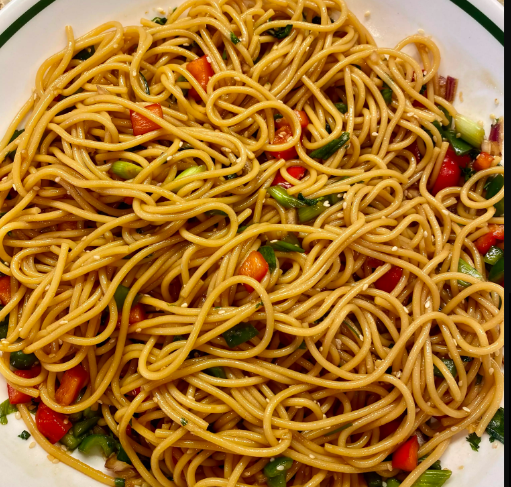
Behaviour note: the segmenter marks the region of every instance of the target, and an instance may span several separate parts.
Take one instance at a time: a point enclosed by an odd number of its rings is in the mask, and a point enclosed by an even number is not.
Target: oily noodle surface
[[[434,93],[441,54],[431,38],[411,36],[393,49],[380,48],[342,0],[280,1],[192,0],[177,8],[163,27],[144,18],[140,26],[125,27],[112,20],[77,40],[67,27],[68,46],[42,64],[33,93],[0,142],[0,206],[5,214],[0,221],[0,272],[11,277],[11,302],[0,311],[0,320],[9,317],[8,338],[1,343],[0,371],[8,381],[60,412],[71,414],[99,404],[107,426],[116,434],[143,481],[151,486],[227,486],[264,484],[263,466],[279,454],[295,460],[287,475],[288,485],[363,486],[360,473],[375,471],[387,477],[398,474],[386,458],[417,429],[427,438],[419,453],[430,456],[401,485],[407,487],[444,452],[452,436],[465,427],[482,435],[503,396],[502,358],[504,310],[498,307],[504,288],[457,272],[460,257],[486,275],[485,266],[472,241],[487,231],[487,223],[504,223],[482,194],[487,177],[504,171],[498,166],[478,173],[461,188],[448,188],[434,197],[429,191],[448,147],[432,122],[446,119],[438,104],[455,114],[455,108]],[[296,210],[286,210],[265,192],[279,171],[295,185],[288,193],[313,197],[340,194],[342,199],[309,224],[297,224]],[[276,252],[279,266],[260,283],[236,274],[247,255],[269,240],[282,238],[290,231],[301,237],[306,254]],[[60,374],[81,362],[92,378],[80,403],[64,408],[54,400]],[[85,465],[41,437],[26,406],[19,409],[35,439],[53,456],[111,487],[114,479]],[[277,112],[292,122],[292,137],[277,149],[297,148],[299,159],[287,161],[263,157],[272,148]],[[44,368],[36,379],[22,379],[9,370],[10,352],[35,353]],[[216,72],[205,92],[182,65],[205,53]],[[221,334],[241,322],[250,322],[260,335],[233,350],[228,348]],[[351,142],[324,162],[306,155],[345,133],[351,133]],[[134,138],[128,110],[134,110],[159,123],[161,129]],[[144,169],[134,180],[122,181],[108,171],[118,159],[138,164]],[[372,285],[393,266],[402,267],[403,277],[391,295]],[[130,327],[127,315],[138,292],[148,312],[148,319]],[[114,293],[120,284],[130,287],[119,328]],[[326,91],[333,86],[348,108],[346,115],[337,110]],[[185,180],[174,181],[179,172],[197,164],[208,169]],[[312,124],[303,133],[292,110],[305,110]],[[309,171],[302,181],[292,180],[285,168],[299,165]],[[379,427],[401,417],[401,427],[385,439]],[[279,40],[265,31],[292,25],[291,35]],[[459,373],[455,381],[439,359],[452,357]],[[94,45],[96,54],[84,61],[73,59],[77,52]],[[164,120],[143,108],[151,103],[163,104]],[[394,100],[388,107],[381,94],[384,82],[394,91]],[[203,370],[223,366],[227,379],[212,377]],[[193,86],[203,96],[200,104],[182,93]],[[25,132],[13,144],[8,141],[24,119]],[[386,263],[373,271],[366,262],[370,256]],[[402,50],[409,45],[415,45],[420,63]],[[420,162],[409,148],[417,140],[423,156]],[[139,72],[149,81],[150,95],[144,91]],[[434,378],[434,364],[450,379]],[[130,421],[138,440],[126,436]],[[134,198],[133,207],[121,204],[126,197]],[[442,417],[432,430],[431,417]],[[473,284],[459,287],[458,278]],[[419,93],[427,84],[427,99]],[[250,295],[242,284],[255,288]]]

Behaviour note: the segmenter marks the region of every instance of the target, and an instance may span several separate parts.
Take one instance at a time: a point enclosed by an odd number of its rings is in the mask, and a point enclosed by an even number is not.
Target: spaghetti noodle
[[[0,142],[0,252],[7,295],[0,317],[8,323],[1,345],[0,371],[14,391],[29,396],[18,408],[34,439],[52,456],[106,485],[149,485],[153,487],[276,485],[358,487],[368,472],[403,480],[402,487],[409,487],[439,459],[458,430],[467,429],[481,436],[497,411],[503,395],[502,356],[504,333],[503,287],[492,281],[475,241],[505,221],[495,206],[503,199],[503,188],[487,199],[488,184],[503,173],[500,154],[493,154],[487,167],[469,174],[466,184],[438,188],[450,150],[443,133],[457,111],[439,92],[440,53],[432,39],[414,34],[392,49],[380,48],[342,0],[288,1],[188,0],[165,19],[143,20],[140,26],[125,27],[110,21],[77,40],[67,27],[67,47],[47,60],[38,72],[33,93]],[[75,418],[96,416],[95,435],[111,437],[116,445],[107,465],[117,473],[109,476],[88,466],[50,442],[32,414],[30,398],[40,400],[39,410],[64,414],[62,428]],[[414,435],[422,439],[417,456],[428,458],[407,472],[396,464],[396,450]],[[87,374],[80,396],[65,399],[69,372],[78,368]],[[34,354],[41,367],[30,376],[17,374],[12,357]],[[405,52],[407,46],[416,46],[420,62]],[[26,118],[24,133],[12,136]]]

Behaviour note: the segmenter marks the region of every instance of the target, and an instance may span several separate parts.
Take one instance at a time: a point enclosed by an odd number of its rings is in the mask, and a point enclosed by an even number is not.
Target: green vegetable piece
[[[467,438],[466,436],[466,440],[470,445],[472,449],[472,450],[478,452],[480,447],[481,439],[476,433],[471,433]]]
[[[105,435],[90,435],[85,438],[80,444],[79,449],[80,452],[88,454],[95,448],[100,448],[105,456],[108,457],[115,451],[116,447],[116,441],[112,437]]]
[[[500,408],[497,412],[486,428],[486,432],[490,435],[490,442],[497,440],[503,444],[504,444],[505,424],[505,415],[504,408]]]
[[[100,418],[98,417],[92,417],[90,418],[85,420],[77,423],[73,426],[73,433],[75,437],[79,437],[90,431],[98,422]]]
[[[240,42],[240,39],[232,32],[231,31],[230,36],[231,42],[236,45]]]
[[[28,440],[31,436],[31,435],[28,431],[24,430],[18,437],[22,439],[23,440]]]
[[[237,232],[238,234],[242,233],[246,230],[251,226],[254,224],[250,224],[248,225],[247,225],[239,227]]]
[[[387,487],[398,487],[401,483],[399,480],[394,478],[391,478],[386,481],[387,485]]]
[[[112,164],[110,171],[117,176],[123,179],[128,180],[134,179],[141,171],[142,173],[143,168],[135,164],[129,162],[123,161],[117,161]]]
[[[222,59],[225,60],[227,60],[228,59],[228,55],[227,50],[224,50],[222,55]]]
[[[305,253],[305,250],[299,244],[289,242],[286,239],[275,242],[271,242],[269,245],[275,250],[283,252],[294,252]]]
[[[140,80],[142,87],[147,95],[150,95],[150,88],[147,80],[144,75],[140,72],[139,74]]]
[[[439,133],[450,143],[456,154],[456,155],[461,156],[468,155],[473,149],[473,147],[462,139],[457,137],[457,134],[455,130],[443,130]]]
[[[471,276],[482,281],[484,280],[482,275],[474,268],[470,265],[463,259],[459,259],[458,272],[466,274]],[[459,286],[467,287],[471,286],[471,283],[465,282],[467,281],[458,280]]]
[[[325,434],[325,436],[330,436],[339,433],[352,426],[354,425],[351,423],[347,423],[349,424],[344,425],[341,427],[334,430],[330,432]]]
[[[77,412],[79,413],[74,413],[70,415],[69,414],[69,419],[73,424],[77,423],[81,421],[83,417],[83,412]]]
[[[122,462],[132,465],[131,459],[129,457],[122,446],[120,446],[119,449],[119,451],[117,455],[117,459]]]
[[[266,33],[278,39],[283,39],[288,36],[291,32],[293,27],[292,24],[289,24],[284,27],[268,29]]]
[[[89,59],[94,55],[96,51],[94,46],[91,46],[84,49],[75,55],[73,59],[83,61],[85,61]]]
[[[211,216],[219,216],[228,217],[227,213],[224,212],[220,210],[212,210],[206,212],[206,215]]]
[[[73,451],[77,449],[80,445],[87,435],[84,435],[80,437],[76,437],[72,432],[73,431],[69,431],[60,441],[60,443],[64,445],[68,450]]]
[[[227,377],[223,368],[221,367],[211,367],[211,368],[204,370],[205,373],[211,376],[222,379],[227,379]]]
[[[181,418],[181,420],[180,421],[182,426],[185,427],[188,423],[188,422],[185,418]]]
[[[368,487],[382,487],[383,483],[382,477],[376,473],[374,472],[370,472],[364,474],[365,479],[367,483]]]
[[[323,147],[312,152],[312,153],[308,155],[312,158],[322,159],[324,160],[328,159],[349,142],[351,137],[349,132],[345,132],[339,138],[334,140]]]
[[[393,90],[385,83],[384,82],[384,87],[381,91],[381,93],[387,105],[391,104],[392,103],[393,95]]]
[[[269,463],[264,467],[264,473],[267,478],[273,478],[283,474],[283,473],[287,471],[291,468],[293,464],[293,459],[286,457],[280,457],[275,459]]]
[[[258,249],[258,251],[263,257],[269,265],[270,273],[272,273],[276,270],[277,266],[276,256],[275,255],[274,248],[270,246],[263,246]]]
[[[442,487],[452,475],[452,472],[448,470],[426,470],[413,485],[413,487]]]
[[[462,173],[464,176],[465,182],[468,182],[476,173],[476,171],[472,168],[469,166],[466,167],[462,169]]]
[[[87,419],[89,419],[95,417],[100,417],[101,415],[101,411],[99,407],[95,412],[91,407],[89,407],[83,412],[83,416]]]
[[[453,360],[449,359],[442,359],[442,361],[446,366],[453,377],[457,377],[458,373],[457,369]],[[434,368],[434,373],[435,377],[442,378],[443,380],[444,376],[440,370],[435,365]]]
[[[186,169],[177,176],[174,181],[180,180],[189,177],[197,175],[206,172],[207,168],[204,166],[193,166]],[[185,185],[179,187],[174,189],[174,191],[178,191],[184,187]]]
[[[0,340],[6,338],[8,333],[9,315],[7,315],[0,323]],[[1,304],[0,306],[0,311],[4,308]]]
[[[11,405],[8,399],[4,401],[4,402],[0,404],[0,424],[5,425],[8,423],[7,418],[8,415],[14,413],[18,412],[18,410],[16,406],[15,405]]]
[[[484,258],[485,263],[490,264],[488,265],[493,265],[497,264],[498,261],[504,257],[504,251],[498,247],[494,246],[492,246],[486,254]]]
[[[230,180],[237,179],[239,177],[238,174],[234,173],[235,174],[230,174],[226,176],[225,177],[226,180]]]
[[[504,177],[502,174],[498,174],[489,182],[486,195],[486,199],[488,200],[494,197],[501,191],[504,186]],[[504,215],[505,211],[504,196],[501,200],[494,205],[496,209],[495,217],[499,217]]]
[[[491,269],[489,275],[489,280],[492,282],[499,284],[503,282],[504,280],[504,276],[505,266],[504,257],[502,257]]]
[[[286,475],[285,473],[271,478],[267,478],[267,486],[270,487],[286,487]]]
[[[33,354],[24,354],[21,350],[16,352],[12,352],[10,356],[10,363],[13,368],[20,370],[28,370],[32,368],[38,361],[37,357]]]
[[[429,470],[442,470],[442,468],[440,460],[438,460],[429,467]]]
[[[282,114],[278,113],[276,114],[274,114],[274,120],[276,121],[284,118]]]
[[[230,348],[234,348],[242,344],[247,342],[259,334],[258,330],[251,324],[242,322],[238,324],[229,330],[223,333],[223,337],[227,343]]]
[[[312,207],[307,207],[298,209],[298,215],[300,223],[305,223],[314,220],[328,209],[322,203]]]
[[[449,128],[452,128],[453,117],[452,116],[448,111],[447,109],[440,105],[437,105],[437,106],[445,115],[448,121],[448,125],[444,127],[451,129]]]
[[[456,132],[460,134],[462,139],[474,147],[480,149],[485,136],[485,129],[476,122],[460,114],[459,114],[454,118]]]
[[[338,110],[340,112],[343,114],[346,114],[348,111],[348,105],[344,103],[340,102],[341,103],[335,103],[335,106]]]
[[[152,22],[157,24],[160,25],[166,25],[167,22],[167,18],[163,17],[157,17],[153,19]]]
[[[315,206],[324,201],[324,198],[310,199],[304,197],[302,193],[299,193],[298,198],[298,200],[308,206]]]
[[[9,144],[13,142],[21,135],[25,132],[25,129],[20,129],[22,130],[15,130],[15,131],[9,142]],[[17,149],[15,150],[10,152],[5,156],[8,157],[11,159],[14,159],[15,155],[16,155]]]
[[[125,487],[125,479],[121,478],[116,478],[114,481],[114,487]]]
[[[289,195],[286,189],[278,185],[268,188],[267,191],[280,205],[287,209],[296,208],[302,208],[308,206],[293,196]]]
[[[124,303],[127,297],[130,290],[130,288],[128,288],[122,285],[119,285],[114,295],[114,298],[116,302],[119,311],[121,311],[124,305]],[[142,295],[141,294],[137,294],[133,302],[133,305],[135,305],[139,302],[142,297]]]

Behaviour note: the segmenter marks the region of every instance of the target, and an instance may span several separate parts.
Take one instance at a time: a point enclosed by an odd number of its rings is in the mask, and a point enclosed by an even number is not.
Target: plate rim
[[[17,33],[35,17],[41,12],[57,0],[37,0],[29,7],[25,9],[23,4],[28,3],[27,1],[23,2],[19,1],[14,1],[7,5],[3,12],[10,12],[14,9],[23,13],[18,14],[8,27],[6,27],[0,35],[0,49]],[[505,37],[504,30],[491,19],[479,6],[475,5],[468,0],[448,0],[457,6],[476,21],[500,43],[504,48],[505,42]],[[502,18],[504,13],[504,6],[502,6]],[[0,19],[5,15],[0,12]],[[477,4],[482,2],[479,0]],[[498,5],[501,4],[494,2]]]

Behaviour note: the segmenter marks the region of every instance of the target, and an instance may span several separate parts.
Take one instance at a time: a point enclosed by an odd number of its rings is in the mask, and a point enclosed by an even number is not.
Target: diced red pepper
[[[398,284],[402,277],[403,273],[403,269],[398,267],[393,267],[375,283],[376,288],[380,290],[388,293],[392,293]]]
[[[297,180],[301,180],[305,176],[306,170],[305,168],[298,166],[288,167],[287,170],[288,174]],[[286,189],[293,187],[293,185],[284,179],[282,175],[279,170],[273,181],[272,186],[278,185]]]
[[[23,404],[31,402],[32,397],[17,390],[8,384],[7,385],[8,395],[10,404],[14,405]],[[41,366],[35,366],[29,370],[18,370],[14,371],[14,374],[22,378],[29,379],[35,378],[40,374],[41,370]]]
[[[291,128],[288,126],[284,126],[277,131],[273,143],[275,145],[281,145],[287,143],[292,136],[293,136]],[[290,149],[274,152],[268,151],[268,157],[272,157],[278,159],[283,159],[288,160],[293,159],[297,157],[297,152],[295,147],[288,148]]]
[[[419,163],[422,159],[422,155],[419,148],[417,141],[415,141],[408,149],[412,152],[416,159],[417,163]]]
[[[486,255],[490,248],[496,245],[497,241],[493,234],[489,233],[488,233],[476,240],[475,245],[481,255]]]
[[[256,251],[252,251],[239,270],[238,274],[243,276],[247,276],[253,278],[260,283],[269,271],[269,266],[262,254]],[[251,293],[255,290],[247,284],[243,284],[249,293]]]
[[[490,232],[494,235],[494,237],[498,240],[504,241],[504,225],[500,225],[493,224],[489,225],[489,227]]]
[[[10,302],[11,298],[11,288],[10,277],[8,276],[4,276],[0,277],[0,300],[3,306],[5,306]]]
[[[127,395],[130,396],[135,397],[139,395],[141,391],[141,387],[139,387],[133,390],[128,392]]]
[[[418,458],[419,444],[417,436],[413,436],[413,437],[399,447],[394,453],[392,459],[392,464],[393,468],[409,472],[413,471],[418,465]]]
[[[143,321],[147,319],[147,315],[144,306],[141,304],[137,304],[131,308],[129,318],[129,324],[131,325],[136,324]],[[121,324],[122,315],[119,315],[117,324],[117,328],[120,328]]]
[[[61,440],[69,431],[73,425],[66,415],[54,411],[43,403],[40,403],[35,418],[38,430],[53,444],[54,444]]]
[[[133,134],[136,136],[140,136],[159,129],[161,128],[159,124],[156,123],[135,111],[131,110],[130,109],[130,113],[133,130]],[[163,118],[163,110],[161,104],[154,104],[145,107],[146,110],[148,110],[158,117]]]
[[[494,159],[494,157],[489,154],[485,152],[481,152],[475,161],[473,166],[474,170],[479,171],[487,169],[491,167],[493,163]]]
[[[371,257],[369,257],[366,261],[365,263],[371,268],[374,269],[384,265],[384,262],[378,259]]]
[[[439,174],[432,190],[432,194],[435,195],[441,191],[446,188],[453,187],[458,185],[461,174],[461,169],[457,162],[453,159],[447,154],[442,164]]]
[[[389,436],[394,433],[398,429],[402,422],[402,418],[398,418],[380,427],[380,440],[387,438]]]
[[[307,128],[310,123],[310,121],[305,111],[300,111],[294,110],[295,115],[298,117],[300,124],[301,128],[303,129]],[[276,127],[279,129],[286,126],[290,126],[290,124],[288,120],[284,118],[279,118],[275,123]]]
[[[208,56],[203,56],[189,63],[186,68],[199,83],[206,92],[209,81],[215,74],[213,68],[208,60]],[[201,97],[197,91],[193,88],[189,89],[189,95],[195,100],[200,103]]]
[[[76,400],[81,390],[87,383],[89,379],[89,374],[81,364],[80,364],[64,373],[61,383],[55,394],[55,398],[56,402],[63,406],[69,406]]]

